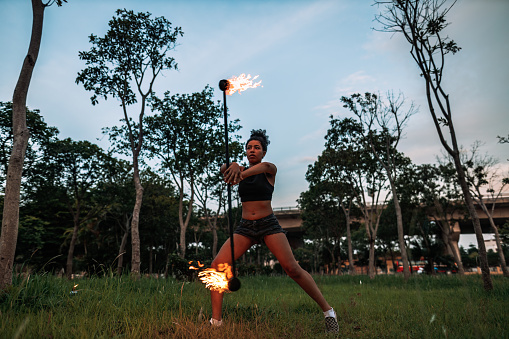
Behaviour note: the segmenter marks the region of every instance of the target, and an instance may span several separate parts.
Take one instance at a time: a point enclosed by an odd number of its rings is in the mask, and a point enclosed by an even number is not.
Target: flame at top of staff
[[[240,92],[244,91],[250,88],[255,88],[261,86],[261,80],[254,83],[252,82],[260,76],[256,75],[251,80],[251,76],[249,73],[247,76],[244,74],[242,74],[237,77],[232,75],[232,78],[228,79],[229,86],[226,90],[226,94],[231,95],[237,91]]]

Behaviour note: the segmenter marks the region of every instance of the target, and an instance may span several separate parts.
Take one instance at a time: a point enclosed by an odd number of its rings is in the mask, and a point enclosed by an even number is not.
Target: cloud
[[[367,88],[371,88],[376,82],[376,78],[368,74],[363,70],[358,71],[348,75],[344,78],[339,81],[334,90],[337,96],[349,95],[360,92],[361,93],[365,92]]]
[[[324,136],[325,136],[327,132],[327,128],[326,127],[322,127],[322,128],[316,130],[309,133],[303,135],[299,140],[300,143],[307,143],[310,141],[314,140],[318,140],[318,139],[322,140]]]
[[[306,27],[310,26],[338,4],[334,1],[321,1],[304,6],[295,6],[290,2],[270,4],[266,3],[252,7],[253,13],[251,17],[241,16],[223,18],[219,16],[215,18],[216,22],[223,22],[224,26],[214,29],[214,33],[220,33],[213,39],[208,39],[201,41],[200,36],[209,36],[198,33],[198,40],[190,50],[188,62],[192,64],[208,65],[208,61],[216,59],[218,55],[224,55],[223,61],[224,67],[232,68],[270,49]],[[221,42],[229,42],[227,47]]]

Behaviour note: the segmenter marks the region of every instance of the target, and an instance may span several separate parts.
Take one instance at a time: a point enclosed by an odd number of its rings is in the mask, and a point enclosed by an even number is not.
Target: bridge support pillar
[[[461,257],[458,244],[460,237],[461,229],[459,223],[460,222],[455,222],[451,232],[450,239],[451,250],[455,251],[459,258],[460,257]]]

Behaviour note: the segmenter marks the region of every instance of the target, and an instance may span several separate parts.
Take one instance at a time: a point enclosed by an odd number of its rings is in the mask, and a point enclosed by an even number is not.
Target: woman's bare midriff
[[[272,214],[273,212],[270,199],[265,201],[250,201],[242,203],[242,218],[249,220],[257,220],[265,217]]]

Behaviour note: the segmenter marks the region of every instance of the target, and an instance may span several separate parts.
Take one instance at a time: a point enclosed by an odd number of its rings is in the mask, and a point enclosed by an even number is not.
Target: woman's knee
[[[232,260],[230,259],[217,257],[212,261],[211,266],[211,267],[217,270],[218,269],[224,268],[225,267],[221,267],[225,264],[231,265],[230,261]]]
[[[283,267],[288,276],[292,278],[292,279],[296,279],[300,277],[304,272],[304,271],[297,262],[290,264]]]

